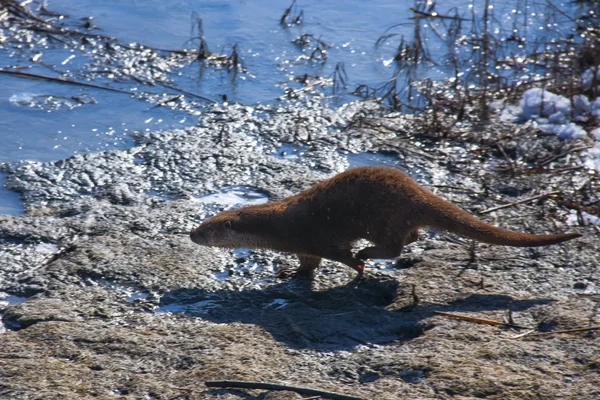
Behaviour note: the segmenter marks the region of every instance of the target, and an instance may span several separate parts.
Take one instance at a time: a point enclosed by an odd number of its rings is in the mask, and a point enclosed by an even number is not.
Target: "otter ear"
[[[232,230],[233,228],[232,229],[232,225],[231,221],[225,221],[225,225],[224,223],[226,229],[228,230]]]

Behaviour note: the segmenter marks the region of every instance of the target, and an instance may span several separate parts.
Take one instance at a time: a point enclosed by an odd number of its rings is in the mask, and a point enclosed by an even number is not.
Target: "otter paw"
[[[357,260],[357,261],[354,266],[354,268],[358,273],[358,277],[361,278],[364,276],[365,264],[363,260]]]
[[[282,279],[287,279],[295,277],[297,274],[297,270],[296,268],[288,267],[280,267],[275,273],[276,277]]]

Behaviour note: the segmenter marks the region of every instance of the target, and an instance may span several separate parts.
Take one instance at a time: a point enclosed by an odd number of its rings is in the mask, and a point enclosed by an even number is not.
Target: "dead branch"
[[[562,330],[546,332],[536,332],[536,329],[533,329],[518,335],[512,336],[511,339],[519,339],[528,336],[547,336],[555,334],[563,334],[583,332],[593,331],[600,330],[600,326],[594,326],[596,327],[580,328],[570,329],[566,330]]]
[[[538,166],[544,166],[567,155],[571,153],[586,150],[592,147],[592,146],[585,145],[583,146],[577,146],[557,155],[553,156],[542,162],[537,165]]]
[[[534,196],[514,202],[495,207],[481,211],[480,210],[480,214],[484,214],[492,212],[501,209],[512,207],[516,205],[517,205],[535,200],[553,195],[559,194],[562,192],[558,191],[553,191],[551,192],[550,192]]]
[[[160,83],[160,85],[178,92],[185,94],[189,96],[198,98],[205,101],[213,103],[217,103],[217,101],[213,99],[194,93],[176,86],[165,83]]]
[[[511,172],[511,173],[514,177],[516,170],[515,165],[513,160],[508,156],[503,147],[500,143],[496,143],[496,145],[498,149],[502,154],[506,160],[510,168]]]
[[[600,330],[600,326],[596,326],[594,327],[583,328],[579,328],[564,330],[553,331],[547,332],[542,332],[534,333],[530,336],[546,336],[556,334],[562,334],[571,333],[584,332],[591,331]]]
[[[518,325],[501,322],[497,321],[468,316],[439,311],[435,311],[435,314],[454,318],[467,321],[495,326],[499,326],[508,328],[525,329],[532,329],[530,328]]]
[[[292,391],[301,394],[316,396],[320,396],[334,400],[364,400],[363,398],[326,391],[302,387],[298,387],[285,385],[261,382],[235,381],[206,381],[205,384],[208,387],[214,387],[225,388],[227,387],[253,389],[276,390],[283,390]]]
[[[104,90],[132,95],[133,93],[124,90],[83,82],[73,80],[59,76],[58,77],[54,77],[30,73],[19,71],[15,71],[0,69],[0,73],[16,76],[29,79],[35,79],[74,85]]]

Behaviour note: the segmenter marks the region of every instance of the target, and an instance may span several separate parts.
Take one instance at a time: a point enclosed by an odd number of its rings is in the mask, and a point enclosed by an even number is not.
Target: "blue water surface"
[[[208,69],[199,77],[197,63],[185,68],[174,78],[181,88],[218,100],[225,94],[228,100],[251,104],[276,102],[286,84],[304,74],[330,76],[338,63],[343,63],[348,79],[346,93],[362,83],[376,88],[394,76],[393,55],[401,36],[410,39],[414,29],[411,9],[417,2],[410,0],[381,0],[374,2],[359,0],[337,1],[303,0],[296,3],[295,12],[303,11],[303,22],[298,26],[284,27],[279,24],[282,12],[293,3],[274,0],[192,1],[50,0],[45,3],[47,9],[69,15],[64,19],[66,26],[76,26],[85,17],[91,17],[97,33],[117,38],[120,43],[139,43],[161,49],[179,49],[191,46],[193,12],[202,18],[205,38],[211,51],[228,54],[233,44],[238,46],[247,74],[239,74],[234,81],[228,71]],[[135,131],[164,129],[193,125],[198,118],[188,113],[154,105],[129,95],[43,81],[0,75],[0,163],[25,159],[44,161],[59,159],[78,153],[128,147],[132,145],[130,134]],[[291,41],[305,33],[314,35],[329,45],[327,62],[323,63],[296,60],[304,51]],[[91,103],[72,108],[66,106],[52,110],[29,107],[26,100],[36,96],[83,97]],[[53,48],[43,51],[42,60],[47,63],[77,70],[88,61],[80,55],[74,56],[65,48]],[[489,1],[496,19],[507,26],[517,19],[539,18],[539,13],[524,16],[514,9],[519,0]],[[441,63],[419,71],[420,75],[438,79],[447,76],[443,61],[446,50],[440,45],[430,47],[430,56]],[[437,11],[446,12],[455,6],[460,12],[482,14],[483,0],[465,2],[450,0],[437,6]],[[0,47],[0,66],[29,65],[27,55],[9,47]],[[17,195],[0,188],[0,213],[15,213]],[[392,25],[397,36],[377,48],[374,43]],[[527,29],[548,29],[536,19],[530,22]],[[428,21],[422,21],[425,40],[432,39],[433,33],[426,29]],[[49,74],[36,65],[32,72]],[[341,97],[344,102],[353,98],[347,94]],[[0,186],[6,178],[0,174]],[[555,3],[561,7],[568,7],[562,3]]]

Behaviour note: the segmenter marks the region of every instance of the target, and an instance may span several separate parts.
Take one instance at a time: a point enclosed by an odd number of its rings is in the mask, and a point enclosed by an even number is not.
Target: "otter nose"
[[[205,238],[202,232],[198,231],[200,230],[196,228],[190,232],[190,237],[193,242],[198,244],[202,244],[205,242]]]

